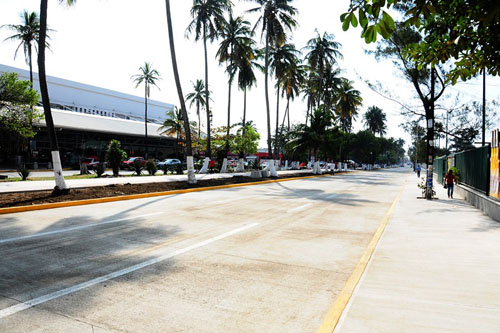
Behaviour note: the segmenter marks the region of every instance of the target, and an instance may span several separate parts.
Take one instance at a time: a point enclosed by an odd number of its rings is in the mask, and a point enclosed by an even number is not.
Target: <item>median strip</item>
[[[289,181],[329,176],[329,174],[324,174],[322,175],[318,175],[299,177],[294,177],[278,179],[274,179],[252,182],[240,183],[221,185],[202,187],[156,192],[145,193],[124,195],[108,197],[79,200],[57,202],[51,203],[35,204],[27,206],[19,206],[0,208],[0,215],[5,214],[15,213],[48,209],[68,207],[104,203],[119,201],[147,198],[197,192],[212,190],[232,188],[254,185],[265,184]]]

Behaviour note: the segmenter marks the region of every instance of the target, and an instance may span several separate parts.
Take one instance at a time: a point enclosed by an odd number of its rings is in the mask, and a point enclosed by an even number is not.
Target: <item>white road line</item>
[[[160,256],[115,272],[110,273],[105,275],[64,289],[39,297],[11,306],[0,311],[0,319],[4,318],[21,311],[28,309],[32,307],[81,290],[109,280],[116,278],[141,269],[201,247],[205,246],[259,225],[259,223],[253,223],[219,235],[201,242],[192,245]]]
[[[307,203],[309,204],[305,204],[301,206],[294,208],[288,211],[289,212],[296,212],[304,209],[308,207],[312,206],[312,203]]]
[[[5,239],[0,239],[0,244],[1,244],[23,240],[40,237],[50,235],[69,232],[72,231],[80,230],[97,226],[115,223],[119,222],[133,219],[153,216],[162,214],[162,212],[157,212],[153,213],[123,218],[109,221],[108,221],[72,227],[52,231],[37,233],[35,234],[16,237]]]

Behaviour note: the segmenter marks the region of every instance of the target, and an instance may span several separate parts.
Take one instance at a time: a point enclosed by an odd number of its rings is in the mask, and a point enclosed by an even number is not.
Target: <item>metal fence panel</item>
[[[489,185],[488,173],[489,163],[489,147],[487,146],[455,154],[455,165],[460,171],[459,183],[465,184],[483,192],[487,193]]]
[[[447,156],[442,156],[444,157],[435,158],[433,167],[435,173],[437,174],[438,182],[442,184],[444,179],[445,174],[448,170],[447,166],[448,162],[447,160]]]

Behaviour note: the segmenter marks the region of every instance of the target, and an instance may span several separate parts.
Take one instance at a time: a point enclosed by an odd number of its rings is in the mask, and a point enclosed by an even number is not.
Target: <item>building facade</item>
[[[77,167],[80,160],[88,156],[97,156],[103,160],[106,147],[111,139],[118,139],[129,156],[145,156],[146,146],[148,151],[148,156],[160,159],[172,156],[177,150],[176,138],[161,134],[161,126],[167,118],[167,112],[173,110],[174,105],[153,100],[148,100],[148,140],[145,139],[145,128],[144,99],[139,97],[55,77],[47,76],[47,81],[51,103],[51,107],[63,164],[67,167],[72,166]],[[21,163],[36,164],[43,166],[50,161],[50,143],[43,119],[39,124],[33,124],[38,128],[38,132],[34,139],[27,141],[5,133],[0,134],[0,166],[15,166]],[[0,65],[0,73],[7,72],[16,72],[21,80],[29,80],[29,71],[4,65]],[[34,89],[39,91],[38,74],[34,73]],[[37,109],[43,114],[41,100]]]

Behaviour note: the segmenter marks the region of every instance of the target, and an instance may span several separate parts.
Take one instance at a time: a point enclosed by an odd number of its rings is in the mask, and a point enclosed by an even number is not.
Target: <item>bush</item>
[[[95,166],[94,167],[92,171],[96,174],[99,179],[103,174],[104,174],[105,170],[104,164],[102,163],[100,163]]]
[[[121,145],[120,141],[116,140],[111,140],[106,151],[106,157],[105,155],[106,160],[109,164],[113,171],[113,176],[118,176],[120,167],[123,161],[127,158],[127,154],[121,149]]]
[[[30,170],[23,167],[24,168],[20,168],[18,171],[19,176],[22,178],[22,181],[26,181],[29,176],[31,172]]]
[[[184,172],[182,164],[178,164],[180,165],[177,165],[177,174],[180,175],[184,174]],[[173,173],[173,170],[172,171]]]
[[[136,159],[132,165],[131,167],[134,172],[135,172],[137,176],[140,176],[144,167],[141,160]]]
[[[460,180],[460,172],[459,168],[455,167],[453,167],[449,169],[453,172],[453,173],[455,177],[457,182]]]
[[[154,176],[158,169],[156,164],[154,160],[152,159],[148,159],[145,165],[146,170],[148,171],[149,175]]]

